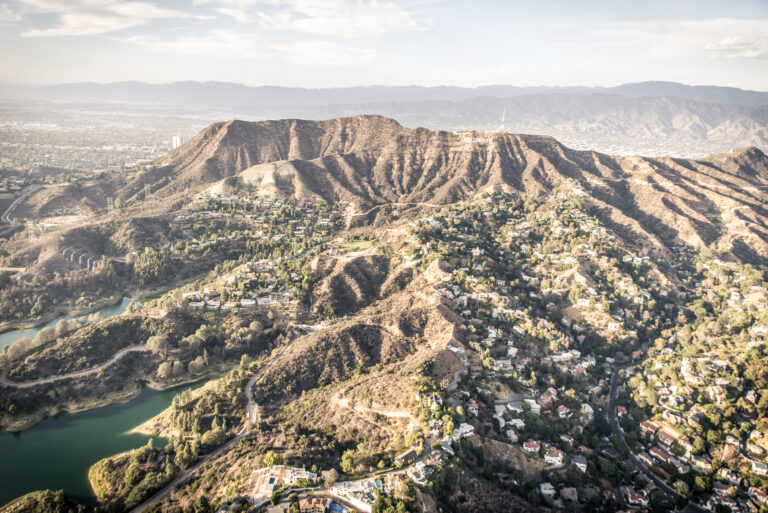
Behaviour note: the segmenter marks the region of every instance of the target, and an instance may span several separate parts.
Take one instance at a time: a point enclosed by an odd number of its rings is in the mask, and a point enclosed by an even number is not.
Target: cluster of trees
[[[135,281],[141,285],[145,285],[156,282],[169,280],[174,276],[176,267],[170,252],[166,250],[156,250],[150,247],[147,247],[135,257],[133,261],[133,274]]]

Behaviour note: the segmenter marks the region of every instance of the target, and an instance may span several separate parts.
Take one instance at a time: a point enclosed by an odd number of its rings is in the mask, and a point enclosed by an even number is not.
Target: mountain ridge
[[[253,166],[285,160],[296,170],[292,178],[286,175],[281,194],[292,196],[299,184],[329,203],[345,202],[355,222],[386,220],[396,205],[451,204],[491,190],[517,191],[541,198],[557,187],[565,185],[577,191],[619,232],[663,253],[680,243],[703,247],[712,245],[731,250],[735,244],[745,261],[762,262],[768,255],[768,213],[764,208],[768,186],[768,158],[760,149],[750,148],[697,160],[671,158],[617,157],[591,151],[573,150],[549,136],[468,131],[461,133],[406,128],[395,121],[379,116],[369,115],[320,121],[288,120],[261,122],[232,121],[216,123],[142,173],[135,180],[160,173],[167,179],[164,195],[204,193],[221,180],[233,179]],[[129,190],[140,191],[138,184]]]

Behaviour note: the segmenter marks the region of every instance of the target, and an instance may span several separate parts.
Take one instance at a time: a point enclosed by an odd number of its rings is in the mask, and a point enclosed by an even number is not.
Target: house
[[[581,455],[576,455],[571,458],[571,464],[577,467],[578,470],[585,473],[587,470],[587,460],[585,456]]]
[[[545,482],[540,484],[540,492],[542,496],[550,497],[554,497],[556,492],[554,487],[551,483],[547,482]]]
[[[467,409],[469,413],[475,416],[478,416],[479,412],[479,403],[473,399],[468,403],[468,407]]]
[[[299,509],[301,513],[324,513],[326,508],[328,504],[328,499],[319,497],[307,497],[299,500]]]
[[[731,511],[736,512],[740,511],[738,503],[733,499],[729,497],[725,496],[713,496],[709,498],[705,506],[711,511],[717,511],[723,509]]]
[[[640,425],[641,434],[645,435],[649,434],[653,434],[659,429],[659,425],[655,422],[651,421],[643,421]]]
[[[448,454],[452,455],[456,455],[452,447],[452,443],[453,439],[449,436],[447,436],[441,440],[441,450]]]
[[[768,476],[768,465],[763,462],[752,460],[751,462],[752,466],[751,470],[754,474],[762,476]]]
[[[652,466],[654,465],[654,461],[653,460],[649,454],[645,452],[639,452],[637,455],[637,459],[642,462],[648,466]]]
[[[648,507],[649,503],[648,498],[644,491],[639,492],[634,489],[636,488],[629,486],[625,486],[621,488],[622,495],[626,503],[630,506],[637,507]]]
[[[690,459],[694,469],[700,472],[705,473],[709,473],[711,466],[711,460],[707,456],[701,455],[695,455]]]
[[[530,439],[523,443],[522,451],[530,454],[539,452],[541,447],[541,441],[535,441]]]
[[[753,443],[746,443],[746,448],[748,452],[758,456],[762,456],[765,452],[764,448]]]
[[[541,406],[546,407],[550,404],[551,404],[553,400],[551,396],[550,395],[545,393],[539,397],[537,403]]]
[[[651,456],[662,462],[667,463],[671,461],[672,455],[662,449],[658,447],[652,447],[649,452]]]
[[[452,438],[456,440],[469,436],[474,433],[474,427],[471,425],[466,423],[462,423],[459,427],[453,430],[452,434]]]
[[[401,464],[406,464],[415,459],[418,455],[417,449],[415,447],[411,447],[405,451],[395,457],[395,462]]]
[[[571,502],[578,502],[578,492],[576,488],[572,487],[564,487],[560,492],[560,497],[564,500]]]
[[[302,468],[290,467],[283,465],[274,465],[276,466],[262,468],[254,471],[251,478],[254,482],[254,496],[268,498],[275,490],[287,485],[294,485],[301,481],[307,480],[313,482],[317,479],[317,474],[306,470]]]
[[[535,400],[531,399],[524,399],[524,402],[529,405],[531,413],[536,414],[540,414],[541,410],[541,407]]]
[[[665,428],[660,430],[657,434],[660,442],[667,447],[671,447],[676,443],[677,437],[671,432]]]
[[[733,471],[727,468],[723,467],[717,471],[717,477],[722,480],[732,485],[738,485],[740,481],[739,475]]]
[[[627,408],[621,405],[618,405],[617,408],[617,415],[620,417],[622,417],[626,415],[627,413]]]
[[[717,404],[722,404],[725,398],[724,390],[721,386],[715,385],[707,387],[706,391],[711,400]]]
[[[563,451],[553,448],[548,450],[545,454],[545,458],[544,458],[546,462],[552,465],[562,465],[563,461],[564,455]]]
[[[557,408],[559,418],[563,419],[569,417],[571,412],[569,408],[568,408],[564,405],[562,405]]]
[[[768,505],[768,492],[762,489],[754,487],[750,487],[748,492],[750,496],[756,500],[764,505]]]

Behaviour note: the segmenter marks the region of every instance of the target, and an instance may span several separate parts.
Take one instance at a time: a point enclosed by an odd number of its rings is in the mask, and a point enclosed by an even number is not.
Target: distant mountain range
[[[684,157],[699,157],[740,147],[753,146],[768,150],[768,93],[727,87],[693,86],[670,82],[643,82],[610,87],[521,87],[496,85],[473,88],[449,87],[389,86],[313,89],[266,86],[252,87],[234,83],[212,82],[178,82],[166,84],[150,84],[138,82],[120,82],[111,84],[79,83],[39,87],[0,87],[0,98],[22,100],[44,100],[96,104],[120,104],[122,109],[139,109],[195,115],[199,119],[218,120],[228,118],[255,120],[291,118],[316,120],[364,114],[376,114],[396,119],[405,126],[447,130],[497,130],[504,115],[506,132],[552,135],[575,149],[593,149],[613,154],[674,155]]]
[[[589,87],[581,86],[559,87],[544,86],[526,87],[493,85],[471,88],[448,86],[427,87],[417,86],[372,86],[316,89],[270,86],[246,86],[238,83],[185,81],[165,84],[152,84],[141,82],[122,82],[103,84],[88,82],[36,87],[0,87],[0,96],[75,101],[157,102],[181,105],[201,105],[221,107],[262,107],[364,103],[438,101],[462,101],[480,97],[507,98],[531,95],[612,95],[630,98],[655,97],[670,97],[698,102],[755,106],[768,104],[768,92],[751,91],[730,87],[704,86],[692,86],[671,82],[654,81],[626,84],[613,87]]]

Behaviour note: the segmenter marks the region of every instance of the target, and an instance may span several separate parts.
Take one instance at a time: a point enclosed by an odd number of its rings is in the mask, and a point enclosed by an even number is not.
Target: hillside
[[[162,176],[162,196],[170,197],[193,190],[202,192],[220,181],[269,162],[289,161],[291,172],[287,179],[300,185],[303,195],[314,194],[331,203],[340,202],[351,205],[350,222],[386,218],[387,210],[376,206],[415,207],[419,204],[449,204],[472,197],[475,193],[497,189],[520,192],[539,197],[564,184],[582,191],[601,219],[626,237],[662,252],[680,243],[734,250],[740,258],[757,264],[768,257],[768,227],[763,206],[768,179],[768,158],[756,148],[714,155],[701,160],[610,156],[590,151],[574,151],[547,136],[471,132],[453,133],[404,128],[393,120],[375,116],[358,116],[324,121],[285,120],[262,122],[233,121],[214,124],[183,146],[156,162],[155,167],[136,176],[134,184]],[[282,190],[272,187],[272,195]]]
[[[111,511],[209,511],[239,499],[255,504],[280,498],[296,504],[291,491],[263,485],[262,477],[282,463],[299,469],[274,478],[303,492],[357,503],[375,512],[387,500],[393,511],[537,511],[582,501],[602,512],[647,500],[660,510],[693,507],[692,497],[719,501],[722,470],[745,482],[727,496],[750,497],[768,486],[757,470],[768,458],[757,445],[743,454],[723,446],[767,437],[768,385],[765,266],[768,261],[768,158],[754,147],[701,159],[623,157],[570,149],[551,137],[490,132],[451,133],[408,128],[378,115],[319,121],[217,122],[166,156],[130,172],[92,177],[80,184],[44,184],[18,206],[13,238],[3,241],[4,259],[15,266],[0,290],[0,312],[7,323],[37,321],[52,312],[93,305],[117,294],[152,298],[121,315],[60,323],[4,350],[0,359],[0,424],[20,430],[62,410],[78,411],[134,397],[144,382],[158,388],[197,379],[210,380],[206,387],[180,393],[166,411],[144,424],[143,431],[171,435],[163,448],[152,444],[93,463],[90,474],[102,508]],[[65,206],[79,212],[41,234],[33,227]],[[685,414],[680,404],[705,412],[677,432]],[[645,433],[649,420],[677,435]],[[637,463],[630,452],[648,450],[651,455]],[[113,192],[117,195],[112,210],[101,204]]]

